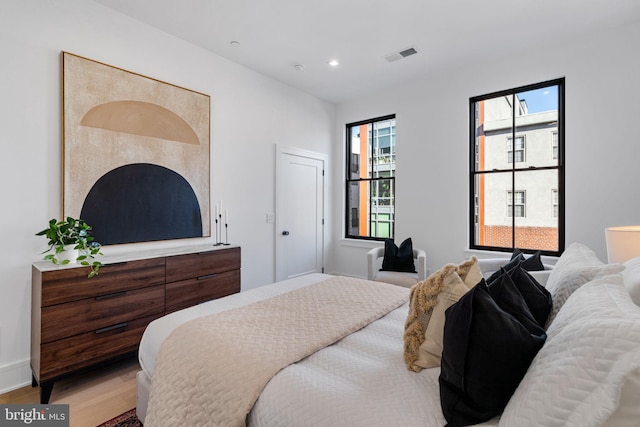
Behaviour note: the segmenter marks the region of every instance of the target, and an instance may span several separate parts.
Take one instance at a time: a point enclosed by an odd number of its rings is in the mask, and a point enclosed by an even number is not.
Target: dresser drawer
[[[166,311],[167,313],[191,306],[209,300],[226,296],[240,291],[240,270],[234,270],[214,275],[175,282],[166,284]]]
[[[119,356],[136,351],[143,333],[147,325],[161,315],[159,314],[127,322],[112,329],[98,330],[81,334],[68,338],[41,345],[41,361],[38,382],[49,380],[66,373],[70,372]]]
[[[139,318],[155,314],[163,314],[165,291],[161,284],[156,286],[101,295],[94,298],[79,300],[68,303],[45,307],[42,310],[41,342],[45,343],[79,334],[85,332],[91,331]]]
[[[233,270],[237,270],[241,268],[240,253],[240,248],[230,248],[190,254],[166,257],[166,281],[167,283]]]
[[[41,303],[42,307],[118,292],[150,286],[164,284],[165,272],[164,257],[154,259],[142,260],[111,264],[107,264],[101,267],[99,274],[91,279],[87,278],[87,268],[73,268],[50,271],[46,275],[42,275],[41,292]],[[36,288],[34,292],[40,292]]]

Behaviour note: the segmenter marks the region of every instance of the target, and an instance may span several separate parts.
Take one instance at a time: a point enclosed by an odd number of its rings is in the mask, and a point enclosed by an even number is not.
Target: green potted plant
[[[38,236],[45,236],[48,240],[49,248],[42,253],[53,252],[44,257],[45,260],[49,260],[55,264],[65,265],[73,261],[78,262],[82,265],[90,267],[89,278],[96,276],[103,263],[94,260],[96,255],[103,255],[100,251],[101,245],[95,241],[91,234],[92,227],[81,219],[76,219],[68,216],[65,220],[59,221],[55,219],[49,220],[49,227],[35,234]],[[68,251],[76,251],[75,255],[68,257]],[[74,260],[67,258],[76,258]]]

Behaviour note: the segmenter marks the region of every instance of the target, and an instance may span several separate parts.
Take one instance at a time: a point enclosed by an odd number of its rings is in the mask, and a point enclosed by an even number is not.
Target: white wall
[[[468,257],[468,167],[469,160],[468,107],[469,97],[566,76],[566,243],[579,242],[592,247],[602,260],[606,261],[604,227],[640,223],[640,198],[636,187],[640,181],[640,169],[636,166],[640,155],[640,137],[636,129],[640,114],[640,58],[628,43],[640,40],[640,23],[628,27],[612,30],[558,46],[548,46],[535,51],[519,52],[507,58],[479,63],[470,63],[461,68],[426,72],[423,78],[340,105],[336,115],[336,149],[333,154],[334,180],[339,183],[344,181],[344,127],[347,123],[393,113],[397,114],[396,244],[411,235],[415,246],[426,249],[429,267],[432,272],[449,262],[458,262]],[[344,198],[342,190],[335,195],[333,207],[335,247],[330,271],[366,277],[366,252],[371,244],[344,241],[341,219],[344,211]]]
[[[211,95],[211,204],[221,200],[230,214],[229,241],[242,245],[242,288],[246,289],[272,282],[274,278],[274,224],[266,224],[265,213],[275,211],[275,144],[301,148],[331,155],[334,126],[334,106],[284,85],[92,2],[81,0],[13,0],[0,3],[0,51],[3,55],[0,70],[0,136],[2,151],[0,158],[0,180],[3,184],[0,214],[0,231],[5,249],[0,266],[0,393],[30,382],[29,362],[31,263],[39,259],[46,246],[44,239],[33,234],[45,227],[49,219],[61,215],[61,144],[60,51],[66,51]],[[191,240],[161,243],[149,243],[105,248],[104,253],[133,251],[139,248],[188,244]]]

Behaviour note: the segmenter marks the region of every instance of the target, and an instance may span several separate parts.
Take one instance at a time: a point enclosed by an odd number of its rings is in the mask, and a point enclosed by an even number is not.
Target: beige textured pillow
[[[434,308],[429,322],[426,328],[424,340],[419,348],[418,357],[414,364],[421,368],[430,368],[440,366],[442,350],[443,350],[443,336],[445,320],[445,310],[457,302],[469,289],[457,273],[454,271],[444,278],[444,285],[442,290],[436,297],[436,304]]]
[[[483,275],[481,270],[479,264],[477,257],[473,256],[470,259],[461,264],[457,268],[457,272],[464,282],[468,289],[472,288],[483,279]]]
[[[425,332],[425,338],[419,349],[419,354],[415,364],[423,368],[430,368],[440,366],[443,347],[443,337],[445,321],[445,312],[450,306],[454,304],[470,289],[482,280],[483,276],[476,256],[458,266],[456,270],[456,275],[450,275],[446,277],[443,290],[437,297],[437,303],[433,310],[430,320]]]
[[[478,265],[476,256],[458,266],[451,264],[446,265],[423,281],[412,287],[410,298],[410,310],[405,324],[404,343],[404,357],[408,370],[418,372],[425,368],[440,366],[445,317],[445,310],[456,302],[472,287],[482,279],[482,274]]]

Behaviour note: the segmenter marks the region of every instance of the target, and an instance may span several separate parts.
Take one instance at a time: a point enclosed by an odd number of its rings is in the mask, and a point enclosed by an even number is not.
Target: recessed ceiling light
[[[230,45],[235,47],[240,45],[240,42],[236,41],[237,40],[233,40],[229,42]]]
[[[300,64],[296,64],[295,66],[294,64],[294,69],[297,71],[303,71],[304,69],[304,65]]]
[[[337,60],[333,59],[334,60],[331,60],[327,63],[332,67],[336,67],[340,64],[339,63]]]

